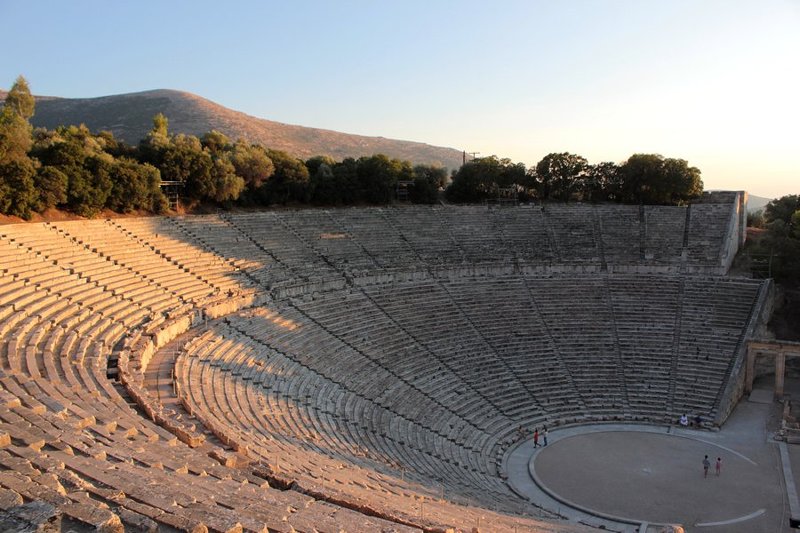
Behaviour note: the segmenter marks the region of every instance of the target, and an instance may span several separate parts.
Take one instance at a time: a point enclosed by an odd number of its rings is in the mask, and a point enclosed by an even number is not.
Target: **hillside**
[[[761,197],[753,195],[748,195],[747,208],[748,212],[753,212],[763,208],[772,200],[771,198]]]
[[[171,90],[153,90],[144,92],[80,99],[37,97],[36,112],[32,120],[33,125],[53,128],[65,124],[86,124],[92,131],[109,130],[117,137],[131,143],[137,143],[151,128],[153,116],[160,112],[168,117],[170,132],[200,135],[212,129],[220,131],[233,139],[241,138],[275,149],[283,150],[303,159],[316,155],[329,155],[336,159],[381,153],[416,163],[439,164],[451,169],[459,167],[462,161],[462,152],[451,148],[433,146],[423,143],[348,134],[334,131],[287,124],[254,117],[222,106],[194,94]]]

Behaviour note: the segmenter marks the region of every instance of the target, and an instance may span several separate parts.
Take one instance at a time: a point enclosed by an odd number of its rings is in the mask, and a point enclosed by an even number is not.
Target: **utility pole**
[[[479,156],[480,152],[469,152],[463,151],[462,162],[462,164],[466,164],[467,160],[467,155],[471,155],[471,159],[475,159],[478,154]]]

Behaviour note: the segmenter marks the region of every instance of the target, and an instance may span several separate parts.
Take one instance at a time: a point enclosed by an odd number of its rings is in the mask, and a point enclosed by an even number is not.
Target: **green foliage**
[[[185,190],[188,197],[197,200],[212,197],[215,187],[212,181],[211,171],[213,164],[210,155],[202,150],[199,140],[195,137],[178,136],[167,146],[160,150],[159,159],[161,163],[156,166],[160,169],[163,181],[177,181],[185,184]]]
[[[34,114],[34,99],[30,93],[26,80],[20,75],[7,95],[0,116],[0,212],[29,219],[36,206],[37,198],[34,181],[37,162],[31,159],[28,154],[32,145],[32,128],[28,120]]]
[[[409,197],[412,203],[429,204],[437,203],[439,189],[444,186],[447,176],[446,168],[428,165],[418,165],[413,168],[414,183],[409,192]]]
[[[31,148],[33,141],[31,134],[33,130],[29,121],[33,115],[34,105],[34,100],[28,87],[28,83],[21,75],[11,88],[6,97],[0,116],[0,164],[5,164],[14,160],[19,161],[28,158],[28,153]]]
[[[500,159],[495,155],[487,157],[473,159],[461,167],[455,174],[452,182],[445,192],[448,199],[457,202],[477,202],[487,199],[496,197],[500,188],[523,186],[530,184],[530,178],[526,173],[524,165],[520,163],[514,163],[508,158]]]
[[[562,153],[551,153],[545,156],[535,167],[535,179],[540,198],[544,200],[553,200],[568,201],[578,199],[588,165],[587,160],[581,156],[564,152]]]
[[[38,200],[36,206],[36,210],[40,212],[50,208],[59,206],[67,202],[67,193],[69,180],[66,174],[54,166],[41,166],[34,179],[35,187],[38,193]]]
[[[108,134],[94,137],[84,125],[57,128],[54,132],[37,132],[32,152],[45,166],[56,170],[67,177],[66,203],[71,210],[83,216],[93,216],[106,206],[112,187],[111,173],[115,165],[115,158],[104,151],[108,140]],[[47,171],[56,181],[53,186],[58,190],[60,177]],[[57,190],[55,198],[61,201]],[[41,205],[50,203],[46,199]]]
[[[213,155],[217,155],[222,153],[229,148],[230,143],[230,139],[219,131],[213,130],[204,134],[201,139],[201,143],[203,148]]]
[[[213,159],[213,165],[211,171],[211,177],[213,186],[213,190],[208,197],[216,202],[225,203],[233,201],[237,199],[245,187],[245,183],[244,179],[236,175],[234,165],[227,158],[221,157]]]
[[[71,210],[80,215],[93,218],[104,207],[111,191],[112,183],[109,176],[107,163],[91,157],[85,167],[73,167],[69,169],[68,198],[68,204]]]
[[[345,158],[344,160],[336,164],[332,168],[336,189],[336,193],[338,199],[336,203],[349,204],[353,204],[362,201],[358,194],[357,188],[358,180],[358,161],[353,158]]]
[[[159,113],[153,117],[153,127],[144,139],[139,142],[138,157],[140,161],[150,163],[160,168],[162,161],[164,151],[170,146],[171,142],[168,131],[168,120],[163,114]]]
[[[579,200],[583,201],[594,202],[610,200],[615,200],[619,197],[620,181],[619,167],[614,162],[604,162],[594,165],[588,165],[583,173],[582,182],[579,192]]]
[[[771,201],[765,206],[764,216],[767,223],[780,220],[787,224],[791,222],[792,217],[797,210],[800,209],[800,195],[787,195]]]
[[[689,167],[687,161],[680,159],[666,159],[657,154],[634,154],[624,163],[620,167],[620,201],[627,203],[652,204],[678,204],[686,202],[701,195],[703,188],[699,170],[694,167]]]
[[[310,170],[314,168],[310,178],[309,188],[310,192],[310,201],[315,204],[320,205],[339,205],[343,203],[342,190],[342,185],[339,179],[333,170],[332,166],[326,162],[319,162],[319,164],[308,165]]]
[[[7,94],[4,104],[4,113],[9,113],[20,117],[27,121],[34,115],[35,105],[35,100],[30,91],[27,81],[23,76],[19,76]]]
[[[763,209],[759,209],[759,210],[748,212],[747,217],[747,226],[755,228],[764,228],[766,223]]]
[[[29,158],[16,158],[0,162],[0,213],[17,216],[26,219],[30,218],[37,199],[34,181],[36,170]]]
[[[32,129],[30,123],[24,118],[18,115],[4,112],[0,114],[0,161],[18,160],[27,158],[32,145]]]
[[[319,205],[386,204],[394,199],[399,181],[412,183],[407,187],[412,203],[434,203],[447,178],[446,170],[437,166],[416,165],[380,154],[337,162],[328,156],[315,156],[304,162],[284,152],[230,139],[219,131],[211,130],[199,138],[192,135],[170,135],[168,118],[160,113],[153,117],[153,128],[134,148],[116,140],[111,132],[91,133],[84,125],[32,130],[28,119],[33,115],[35,103],[24,78],[20,77],[12,87],[0,116],[0,211],[30,216],[31,212],[61,205],[88,217],[107,207],[122,212],[137,210],[166,211],[166,199],[160,191],[160,180],[184,183],[184,197],[193,202],[269,204],[308,201]],[[701,172],[680,159],[666,159],[656,154],[635,154],[619,167],[613,163],[588,164],[584,157],[566,152],[549,154],[527,173],[524,165],[494,156],[474,159],[455,172],[445,195],[452,201],[473,202],[498,197],[502,189],[511,189],[523,199],[642,202],[671,204],[684,202],[702,192]],[[793,236],[800,221],[793,216],[799,207],[797,196],[768,208],[768,218],[782,219],[785,234]]]
[[[321,165],[326,165],[332,169],[336,162],[332,157],[325,155],[318,155],[306,160],[305,164],[309,171],[309,175],[313,177],[318,170]]]
[[[764,220],[766,231],[763,236],[753,244],[749,246],[751,254],[759,255],[769,258],[770,269],[772,277],[782,284],[794,287],[800,287],[800,195],[788,195],[772,201],[766,206],[764,213]]]
[[[387,204],[394,198],[398,181],[403,180],[413,181],[413,170],[409,162],[389,158],[381,153],[368,157],[362,157],[357,160],[357,178],[356,193],[361,201],[376,204]]]
[[[168,138],[168,120],[166,116],[161,113],[159,113],[154,116],[153,121],[153,127],[149,135],[153,137]]]
[[[240,141],[234,145],[230,156],[230,160],[234,167],[236,174],[244,180],[246,186],[249,190],[254,191],[261,187],[275,173],[275,167],[272,161],[263,147],[256,145],[250,145]]]
[[[164,197],[160,188],[161,179],[160,170],[147,163],[143,164],[129,158],[120,158],[114,162],[110,170],[110,175],[112,186],[107,202],[108,207],[118,212],[129,212],[137,210],[157,211],[162,202],[160,197]]]
[[[282,151],[274,150],[267,150],[267,155],[274,165],[275,171],[271,178],[258,189],[258,196],[263,205],[276,203],[285,204],[291,201],[304,201],[306,192],[310,179],[309,171],[304,162]]]

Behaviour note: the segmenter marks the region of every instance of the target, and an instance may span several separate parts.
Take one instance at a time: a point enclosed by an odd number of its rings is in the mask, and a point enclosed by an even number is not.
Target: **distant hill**
[[[763,208],[773,199],[752,195],[748,195],[747,208],[748,212],[753,212]]]
[[[282,150],[304,159],[317,155],[329,155],[338,160],[345,158],[382,153],[388,156],[423,164],[438,164],[451,169],[458,168],[462,162],[462,152],[451,148],[433,146],[424,143],[356,135],[327,130],[287,124],[254,117],[225,107],[194,94],[172,90],[154,90],[94,98],[76,99],[37,96],[35,114],[32,120],[33,125],[54,128],[60,125],[84,123],[91,131],[111,130],[117,138],[136,144],[152,128],[152,117],[161,111],[169,120],[170,132],[200,135],[213,129],[220,131],[234,140],[240,138],[275,149]],[[0,91],[0,99],[4,99],[5,93]]]

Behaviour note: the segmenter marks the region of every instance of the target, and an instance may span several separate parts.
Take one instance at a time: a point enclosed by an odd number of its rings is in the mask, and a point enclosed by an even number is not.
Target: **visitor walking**
[[[722,460],[719,456],[716,461],[715,467],[716,475],[719,476],[721,472]]]
[[[548,445],[548,430],[546,426],[543,426],[543,430],[542,434],[543,438],[543,445],[546,446]]]
[[[703,465],[704,474],[704,478],[708,477],[707,476],[710,465],[710,462],[708,458],[708,455],[705,455],[705,456],[702,463]]]
[[[539,433],[538,428],[535,428],[534,431],[533,438],[534,448],[538,448],[539,446]]]

